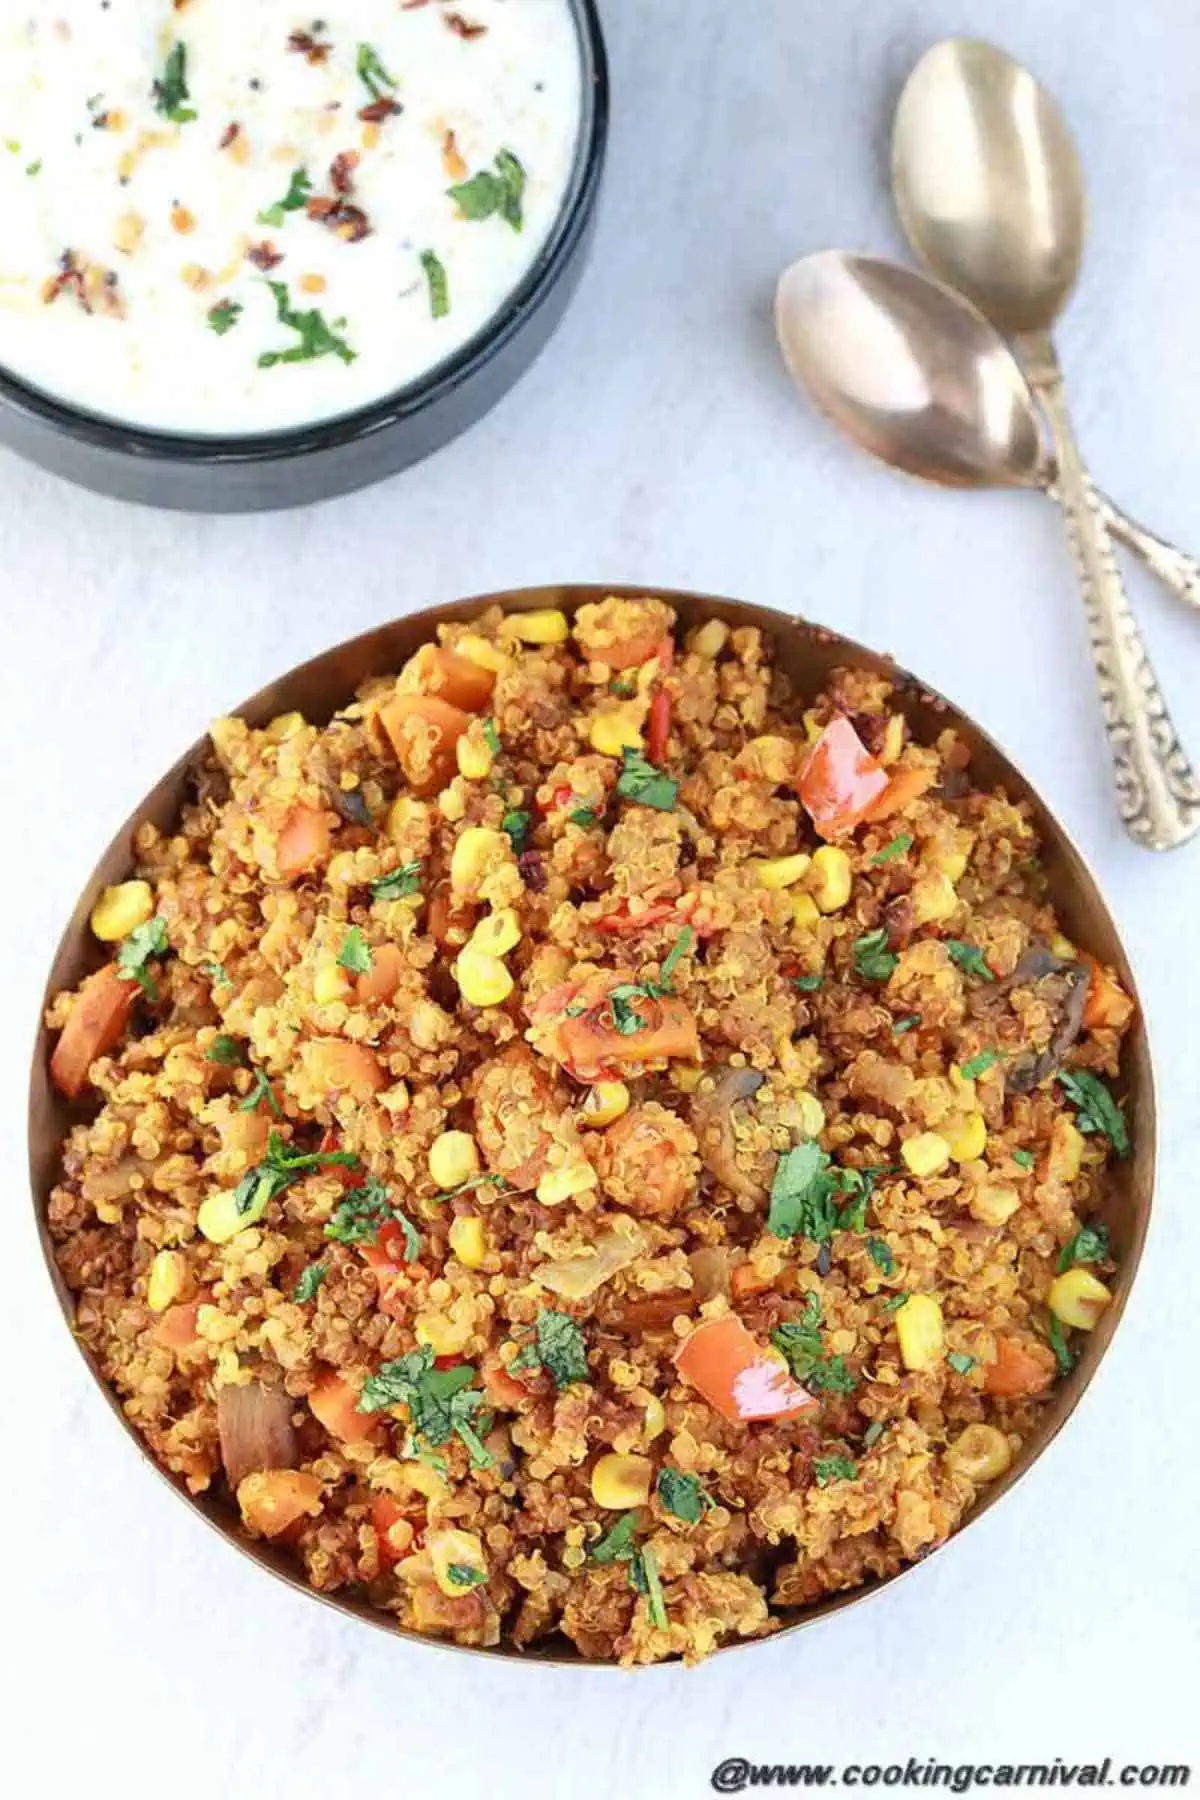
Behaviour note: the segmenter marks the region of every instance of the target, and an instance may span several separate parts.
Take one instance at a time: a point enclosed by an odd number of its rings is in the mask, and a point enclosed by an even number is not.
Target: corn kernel
[[[495,673],[500,673],[505,667],[508,659],[505,654],[497,645],[477,634],[468,634],[457,640],[453,646],[456,653],[466,658],[478,666]]]
[[[944,1346],[942,1313],[938,1301],[929,1294],[914,1294],[896,1311],[895,1318],[901,1357],[906,1368],[914,1372],[927,1370],[935,1366],[942,1358]]]
[[[1075,946],[1062,932],[1055,932],[1049,939],[1049,949],[1054,956],[1063,962],[1073,962],[1077,960],[1077,951]]]
[[[473,726],[458,739],[456,746],[456,758],[459,771],[465,779],[476,781],[486,780],[491,773],[494,761],[493,754],[480,730]]]
[[[809,869],[812,859],[807,853],[800,852],[786,857],[758,861],[753,867],[759,886],[770,891],[782,890],[792,886],[802,878]]]
[[[895,762],[899,756],[904,744],[904,717],[900,714],[891,714],[888,719],[878,760],[885,766]]]
[[[425,803],[409,794],[400,794],[393,802],[389,809],[386,820],[386,834],[394,844],[401,844],[425,816]]]
[[[275,716],[266,726],[265,733],[272,742],[279,743],[294,735],[305,726],[304,716],[296,710]]]
[[[968,858],[966,853],[958,849],[940,854],[936,859],[936,866],[952,883],[956,883],[966,871]]]
[[[913,920],[916,925],[945,921],[956,911],[959,903],[953,882],[947,874],[939,872],[921,877],[914,883],[910,896],[913,910]]]
[[[91,928],[95,936],[104,942],[114,942],[124,938],[138,926],[148,921],[153,916],[154,902],[150,884],[141,880],[133,880],[103,889],[90,914]]]
[[[556,1205],[564,1203],[568,1199],[595,1186],[597,1179],[596,1172],[585,1158],[580,1157],[559,1167],[548,1170],[539,1180],[536,1190],[537,1199],[544,1205]]]
[[[993,1425],[973,1424],[966,1427],[946,1452],[946,1461],[953,1468],[978,1484],[994,1480],[1007,1471],[1012,1461],[1012,1451],[1005,1434]]]
[[[589,727],[589,740],[594,750],[606,756],[621,758],[625,749],[640,750],[643,744],[640,722],[641,706],[606,706],[592,717]]]
[[[447,1190],[458,1186],[479,1172],[480,1164],[476,1143],[472,1135],[460,1130],[442,1132],[434,1141],[428,1153],[428,1168],[431,1176],[440,1190]]]
[[[179,1251],[162,1250],[157,1253],[150,1267],[147,1284],[147,1304],[152,1312],[161,1313],[183,1295],[188,1273],[186,1259]]]
[[[1053,1314],[1066,1325],[1087,1331],[1093,1328],[1112,1299],[1111,1291],[1087,1268],[1075,1266],[1055,1278],[1048,1291],[1048,1304]]]
[[[348,974],[335,962],[323,962],[314,974],[313,989],[314,1001],[319,1005],[327,1005],[348,999],[351,991],[351,985]]]
[[[464,1266],[473,1270],[479,1269],[485,1260],[487,1249],[486,1233],[482,1220],[475,1216],[460,1216],[455,1218],[449,1232],[449,1244],[453,1253]]]
[[[661,1400],[655,1395],[651,1394],[645,1405],[642,1433],[643,1441],[648,1444],[662,1434],[666,1427],[665,1409]]]
[[[850,861],[846,852],[837,846],[823,845],[813,854],[809,885],[818,910],[827,914],[835,912],[846,906],[851,896],[852,877]]]
[[[502,957],[513,949],[522,937],[522,928],[516,912],[513,908],[502,908],[494,911],[480,921],[472,933],[469,943],[471,949],[490,956]]]
[[[796,1098],[801,1129],[807,1138],[814,1139],[819,1137],[825,1126],[825,1112],[820,1102],[810,1092],[802,1091]]]
[[[1047,1166],[1047,1174],[1049,1179],[1067,1182],[1074,1180],[1080,1172],[1084,1143],[1082,1135],[1072,1120],[1060,1114],[1053,1123]]]
[[[591,1479],[592,1496],[597,1505],[610,1510],[626,1510],[643,1505],[648,1501],[654,1465],[648,1457],[610,1453],[600,1457],[593,1468]]]
[[[901,1156],[906,1166],[913,1175],[920,1179],[930,1177],[945,1169],[950,1160],[950,1146],[945,1138],[938,1133],[930,1131],[919,1134],[904,1141],[901,1146]]]
[[[468,944],[460,953],[454,965],[454,973],[463,997],[469,1004],[479,1007],[488,1007],[502,1004],[513,991],[514,981],[508,970],[499,958],[479,951]]]
[[[819,922],[821,916],[816,902],[810,893],[801,893],[792,897],[793,919],[793,928],[800,933],[810,933]]]
[[[976,1111],[969,1113],[955,1123],[948,1135],[949,1152],[954,1161],[962,1163],[978,1160],[982,1155],[987,1142],[988,1133],[982,1114]]]
[[[974,1188],[968,1203],[968,1208],[973,1218],[990,1227],[997,1228],[1003,1225],[1020,1207],[1020,1195],[1016,1187],[1010,1184],[987,1181],[983,1181]]]
[[[487,1575],[487,1563],[481,1540],[477,1534],[459,1529],[443,1529],[427,1532],[425,1540],[435,1580],[442,1592],[451,1597],[459,1597],[479,1585],[479,1576]],[[456,1571],[471,1571],[464,1580]]]
[[[197,1225],[203,1236],[210,1242],[219,1243],[227,1242],[248,1226],[258,1223],[266,1212],[268,1184],[264,1184],[260,1197],[256,1195],[247,1211],[239,1212],[234,1190],[223,1190],[210,1196],[200,1204],[197,1215]]]
[[[628,1086],[621,1080],[605,1080],[597,1082],[591,1086],[580,1108],[580,1124],[601,1129],[611,1124],[628,1110],[631,1098]]]
[[[450,1314],[434,1309],[418,1314],[414,1328],[418,1342],[431,1348],[436,1356],[454,1356],[465,1349],[473,1334],[473,1320],[469,1305],[458,1304]]]
[[[522,642],[533,645],[554,645],[564,642],[569,634],[569,625],[565,613],[556,609],[546,609],[520,614],[509,615],[504,619],[503,629],[506,635],[510,635]]]
[[[449,1498],[449,1484],[433,1467],[415,1462],[405,1462],[393,1465],[395,1486],[402,1494],[417,1493],[433,1505]]]
[[[709,659],[715,659],[728,641],[729,628],[723,620],[711,619],[697,629],[692,638],[690,647],[698,654]]]
[[[695,1092],[703,1078],[704,1072],[703,1066],[699,1064],[688,1064],[680,1062],[671,1062],[670,1067],[671,1086],[678,1092],[687,1093]]]
[[[460,834],[453,848],[450,867],[451,885],[456,894],[464,896],[475,894],[489,872],[508,856],[511,848],[508,837],[499,830],[486,827],[469,827]]]
[[[957,1064],[952,1064],[949,1073],[950,1084],[958,1097],[968,1109],[974,1109],[976,1105],[976,1092],[974,1080],[963,1075],[961,1067]]]

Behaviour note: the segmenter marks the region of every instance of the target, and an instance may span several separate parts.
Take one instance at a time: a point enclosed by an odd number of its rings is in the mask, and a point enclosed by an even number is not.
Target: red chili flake
[[[331,43],[317,40],[310,31],[295,30],[288,37],[288,51],[304,55],[308,63],[313,66],[319,66],[327,61],[332,49]]]
[[[394,114],[399,114],[402,109],[397,102],[387,97],[382,97],[361,108],[357,115],[358,119],[365,123],[381,123]]]
[[[260,244],[252,246],[247,253],[247,259],[259,270],[266,272],[278,266],[283,261],[283,256],[270,241],[265,241]]]
[[[488,28],[482,24],[470,22],[460,12],[452,12],[444,16],[444,21],[447,27],[456,35],[465,40],[469,40],[485,34]]]
[[[90,313],[92,309],[83,281],[83,272],[77,261],[77,253],[68,249],[60,257],[58,274],[47,279],[42,290],[42,297],[45,304],[52,304],[63,292],[71,292],[86,313]]]
[[[353,191],[353,173],[360,160],[358,151],[348,151],[337,154],[330,166],[329,175],[331,186],[336,194],[347,195]]]
[[[219,142],[219,149],[223,150],[229,148],[239,136],[241,128],[239,123],[234,121],[227,126]]]
[[[369,219],[363,210],[345,200],[316,195],[307,202],[306,213],[309,218],[326,226],[348,242],[357,242],[369,235],[371,230]]]

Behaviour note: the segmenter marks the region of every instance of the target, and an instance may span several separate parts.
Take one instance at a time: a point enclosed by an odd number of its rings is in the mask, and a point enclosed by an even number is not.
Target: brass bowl
[[[496,593],[418,612],[345,642],[289,672],[236,709],[254,726],[291,709],[325,722],[365,679],[395,670],[445,621],[467,617],[496,604],[508,611],[555,607],[569,612],[611,593],[632,596],[651,593],[674,606],[685,628],[716,615],[737,624],[759,626],[776,640],[776,659],[801,690],[818,691],[834,668],[850,664],[896,680],[905,710],[918,735],[928,739],[950,726],[970,745],[975,780],[1030,802],[1042,839],[1051,894],[1066,933],[1117,969],[1128,991],[1138,998],[1129,962],[1099,888],[1074,843],[1023,775],[983,731],[951,704],[889,660],[829,630],[760,606],[698,594],[630,587],[564,586]],[[990,1487],[961,1530],[987,1511],[1027,1472],[1073,1414],[1111,1342],[1139,1263],[1149,1222],[1156,1162],[1156,1108],[1150,1053],[1140,1004],[1122,1067],[1133,1149],[1131,1158],[1112,1169],[1105,1214],[1118,1264],[1113,1302],[1085,1340],[1077,1367],[1057,1389],[1011,1471]],[[201,743],[194,744],[158,782],[114,837],[83,891],[60,942],[48,978],[43,1007],[60,988],[73,986],[102,959],[87,923],[99,889],[128,875],[134,831],[146,820],[166,829],[177,819]],[[193,1509],[241,1553],[298,1591],[393,1635],[424,1645],[541,1664],[586,1664],[556,1639],[542,1649],[484,1651],[452,1645],[402,1629],[384,1613],[355,1598],[315,1593],[283,1552],[240,1535],[235,1509],[218,1499],[193,1499]],[[29,1144],[32,1191],[43,1252],[62,1313],[70,1324],[74,1306],[54,1262],[45,1222],[46,1201],[58,1174],[60,1143],[74,1115],[48,1081],[49,1036],[40,1017],[30,1087]],[[794,1631],[866,1599],[910,1571],[906,1570],[800,1610],[784,1630]],[[89,1359],[98,1388],[141,1456],[177,1493],[182,1492],[154,1460]],[[725,1647],[745,1649],[772,1639],[756,1639]]]

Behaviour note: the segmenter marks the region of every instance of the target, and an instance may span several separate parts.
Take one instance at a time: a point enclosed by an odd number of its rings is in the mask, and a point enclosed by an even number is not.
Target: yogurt
[[[314,0],[321,16],[307,16],[290,0],[3,0],[0,42],[0,366],[53,398],[155,432],[232,436],[301,427],[348,413],[409,386],[454,355],[494,317],[531,268],[560,215],[574,166],[582,116],[580,43],[569,0]]]

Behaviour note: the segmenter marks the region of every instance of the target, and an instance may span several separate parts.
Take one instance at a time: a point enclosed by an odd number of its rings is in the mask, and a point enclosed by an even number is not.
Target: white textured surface
[[[990,33],[1033,61],[1068,105],[1093,187],[1095,226],[1083,287],[1061,333],[1081,436],[1099,475],[1138,515],[1200,548],[1195,436],[1199,14],[1192,0],[1145,0],[1135,8],[1084,0],[608,0],[616,124],[603,222],[587,285],[539,367],[473,435],[391,484],[305,514],[230,521],[156,516],[76,493],[6,457],[0,463],[0,597],[6,654],[2,749],[10,852],[1,899],[6,950],[4,1362],[4,1637],[5,1765],[15,1793],[263,1797],[335,1795],[699,1797],[722,1754],[761,1760],[1195,1756],[1197,1631],[1195,1309],[1200,1247],[1194,1145],[1200,1102],[1193,1024],[1200,848],[1158,861],[1129,847],[1115,825],[1068,561],[1053,513],[1034,498],[956,498],[918,489],[854,459],[788,395],[772,351],[767,311],[775,272],[799,251],[830,243],[899,250],[880,175],[888,99],[921,48],[953,29]],[[326,643],[409,607],[493,587],[562,577],[688,584],[796,608],[892,650],[975,713],[1021,761],[1093,856],[1126,933],[1156,1032],[1164,1134],[1159,1208],[1142,1273],[1112,1355],[1072,1427],[999,1510],[884,1599],[811,1634],[683,1673],[543,1673],[415,1650],[338,1619],[256,1575],[145,1474],[97,1400],[51,1304],[26,1217],[21,1116],[28,1037],[45,962],[68,906],[114,824],[211,714]],[[1182,727],[1200,756],[1200,626],[1138,580],[1133,590]]]

